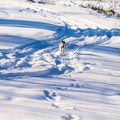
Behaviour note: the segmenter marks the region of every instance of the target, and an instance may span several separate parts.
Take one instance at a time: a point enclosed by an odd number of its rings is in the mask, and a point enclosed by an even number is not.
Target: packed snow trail
[[[108,44],[111,38],[114,36],[118,37],[120,33],[119,34],[119,29],[108,30],[96,29],[89,29],[81,30],[83,29],[73,30],[72,29],[65,27],[64,30],[62,26],[62,31],[59,31],[55,33],[54,32],[55,38],[38,41],[34,42],[24,45],[20,46],[10,50],[1,50],[1,55],[0,66],[1,70],[13,68],[24,68],[28,70],[32,67],[42,68],[43,64],[44,63],[45,63],[53,68],[56,64],[57,65],[56,61],[57,61],[57,56],[59,56],[58,50],[58,46],[59,42],[57,39],[61,37],[62,39],[65,35],[66,40],[66,44],[65,55],[58,57],[58,59],[61,59],[61,61],[65,61],[69,63],[65,63],[68,65],[72,64],[74,59],[72,59],[73,57],[79,59],[80,55],[81,55],[80,51],[84,49],[84,50],[91,51],[99,52],[96,54],[103,53],[117,55],[119,58],[119,53],[120,49],[118,48],[111,47],[107,46],[104,45],[107,44]],[[76,69],[76,66],[68,66],[71,68]],[[5,56],[8,59],[4,60]],[[77,38],[76,40],[73,39]],[[70,32],[70,34],[67,33]],[[95,35],[95,39],[94,37]]]

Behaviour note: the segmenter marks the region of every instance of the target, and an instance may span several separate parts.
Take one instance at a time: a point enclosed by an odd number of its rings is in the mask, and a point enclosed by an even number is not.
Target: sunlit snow
[[[103,14],[88,8],[81,7],[81,4],[88,5],[88,2],[97,6],[95,1],[64,0],[54,0],[55,4],[43,4],[27,2],[24,0],[0,0],[0,120],[119,120],[120,118],[120,45],[120,17],[112,16]],[[58,47],[61,40],[65,40],[66,43],[65,52],[61,54]],[[112,6],[114,10],[119,11],[120,9],[120,1],[118,0],[117,3]],[[110,7],[114,0],[110,2],[103,4],[103,2],[98,3],[106,8]]]

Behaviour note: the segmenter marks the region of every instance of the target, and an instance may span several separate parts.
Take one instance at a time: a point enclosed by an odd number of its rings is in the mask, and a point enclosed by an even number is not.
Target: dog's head
[[[65,41],[62,40],[61,43],[65,45]]]

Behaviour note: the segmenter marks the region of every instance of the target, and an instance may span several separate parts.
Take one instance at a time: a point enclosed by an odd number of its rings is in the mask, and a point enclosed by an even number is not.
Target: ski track
[[[120,29],[115,28],[111,29],[93,28],[89,27],[84,29],[78,27],[77,29],[73,29],[72,26],[76,26],[77,23],[70,20],[71,16],[67,17],[64,13],[59,15],[54,12],[50,12],[49,17],[53,16],[57,18],[55,19],[64,25],[56,25],[51,23],[22,20],[17,20],[7,19],[0,18],[0,26],[35,28],[40,29],[48,30],[53,32],[52,37],[47,39],[40,40],[34,39],[30,39],[32,42],[18,46],[14,48],[8,49],[0,49],[0,100],[3,104],[1,108],[6,107],[2,110],[5,111],[8,105],[7,113],[8,111],[10,120],[14,119],[9,114],[15,114],[11,110],[11,106],[20,113],[19,116],[30,109],[30,110],[34,110],[34,104],[38,109],[34,111],[32,117],[36,115],[40,118],[41,116],[47,120],[51,116],[50,114],[56,113],[52,120],[91,120],[119,120],[119,108],[120,102],[118,101],[120,98],[120,84],[119,80],[120,62],[120,48],[112,47],[109,46],[109,42],[112,37],[120,37]],[[65,52],[66,53],[60,54],[58,50],[58,44],[61,39],[65,39],[67,44]],[[26,8],[24,9],[20,9],[19,12],[24,13],[30,12],[33,14],[40,14],[44,17],[48,14],[48,11],[41,14],[39,11],[33,10],[35,9]],[[0,15],[5,17],[10,15],[4,12],[5,11],[0,11]],[[87,20],[88,21],[84,21],[88,26],[94,23],[91,22]],[[46,110],[44,107],[36,106],[36,103],[46,106]],[[20,118],[24,117],[31,118],[26,114]],[[95,26],[101,26],[96,23]],[[19,39],[25,39],[23,36]],[[96,75],[98,77],[95,83]],[[60,116],[56,111],[62,114]],[[26,103],[29,101],[30,106]],[[23,106],[25,106],[24,110],[22,111]],[[56,79],[58,80],[56,84]],[[42,108],[42,114],[41,111]]]

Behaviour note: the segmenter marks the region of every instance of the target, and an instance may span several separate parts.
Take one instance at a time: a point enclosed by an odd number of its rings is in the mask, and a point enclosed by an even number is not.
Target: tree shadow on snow
[[[33,21],[23,20],[19,20],[5,19],[0,19],[0,26],[8,26],[15,27],[30,28],[44,29],[48,30],[55,31],[58,29],[59,29],[60,26],[53,24],[41,22]]]
[[[23,37],[16,35],[12,35],[2,34],[4,35],[0,35],[0,42],[8,43],[17,45],[18,46],[23,45],[29,43],[35,42],[37,40],[30,38]]]

